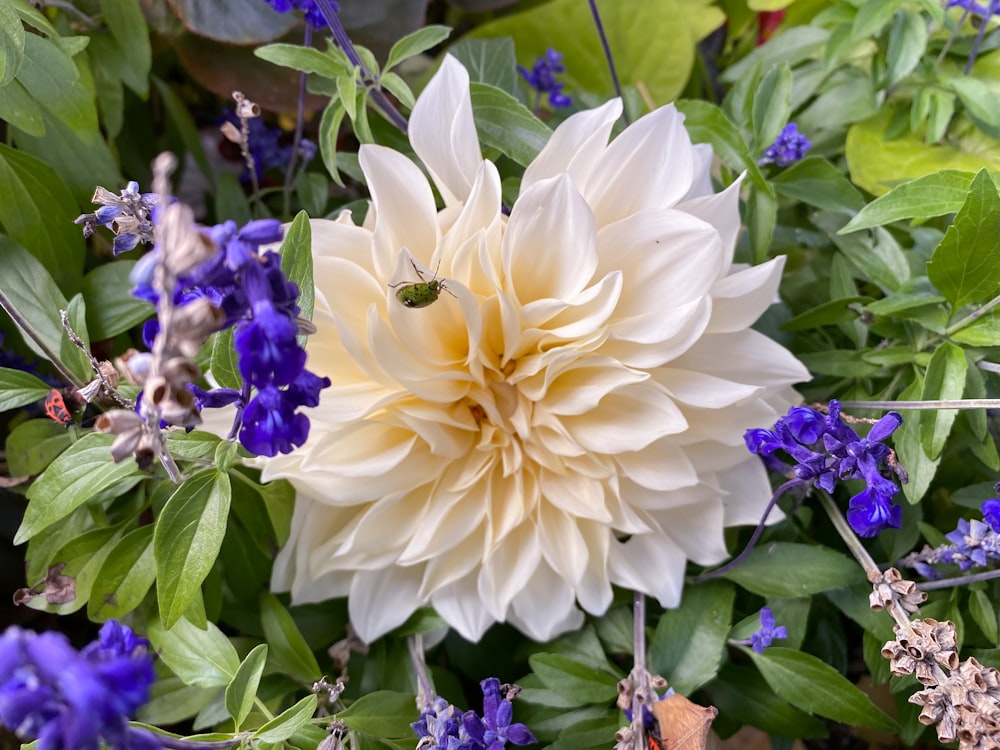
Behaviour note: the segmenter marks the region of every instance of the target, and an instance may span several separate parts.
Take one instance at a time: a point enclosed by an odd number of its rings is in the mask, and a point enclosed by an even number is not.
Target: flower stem
[[[622,112],[623,119],[626,125],[630,125],[630,121],[622,92],[613,57],[597,5],[596,0],[588,0],[595,24],[603,49],[608,66],[616,96],[622,100],[623,107]]]
[[[716,569],[702,574],[690,580],[693,584],[701,583],[716,578],[741,563],[752,550],[762,534],[768,517],[780,497],[786,492],[797,486],[806,484],[806,480],[797,478],[787,481],[776,489],[763,513],[761,520],[756,528],[747,544],[741,553],[724,565]]]
[[[909,410],[928,410],[951,409],[965,410],[978,409],[991,409],[1000,408],[1000,399],[955,399],[953,400],[903,401],[884,400],[862,401],[841,401],[842,407],[857,409],[890,409],[898,411]]]
[[[367,67],[355,48],[337,14],[329,0],[315,0],[315,4],[328,24],[338,45],[346,55],[349,61],[359,69],[361,76],[365,83],[372,85],[371,97],[392,124],[406,135],[408,124],[406,119],[396,108],[381,89],[376,78]]]
[[[968,76],[978,55],[978,54],[986,29],[989,24],[990,18],[987,14],[982,20],[967,61],[962,74]]]
[[[879,573],[880,569],[864,547],[828,493],[820,489],[817,493],[821,504],[827,513],[838,532],[856,559],[868,575],[869,572]]]
[[[964,318],[958,321],[946,329],[945,335],[950,336],[959,330],[973,323],[999,304],[1000,304],[1000,294],[974,311]]]
[[[283,215],[287,217],[290,211],[290,201],[293,181],[296,171],[296,166],[300,160],[299,151],[304,125],[305,102],[307,91],[307,76],[306,72],[300,72],[299,85],[296,114],[296,124],[294,132],[289,162],[286,169],[283,193]],[[303,47],[308,48],[312,46],[312,27],[308,22],[305,27],[303,42]]]
[[[416,673],[418,684],[417,702],[421,712],[430,708],[433,704],[436,693],[427,672],[423,643],[422,634],[418,633],[407,637],[407,645],[412,664]]]
[[[920,590],[930,590],[954,587],[976,582],[989,580],[1000,578],[1000,569],[996,570],[991,570],[967,575],[922,582],[918,585]]]

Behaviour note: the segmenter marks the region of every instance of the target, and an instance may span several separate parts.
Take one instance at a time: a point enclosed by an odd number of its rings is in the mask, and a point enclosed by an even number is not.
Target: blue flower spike
[[[782,130],[773,144],[766,149],[763,158],[757,163],[763,165],[773,163],[780,167],[784,167],[801,160],[812,145],[805,135],[799,133],[797,123],[788,123]]]
[[[759,616],[760,618],[760,628],[749,636],[749,642],[753,650],[758,653],[763,653],[766,648],[772,645],[773,640],[778,639],[784,639],[788,637],[787,630],[784,625],[777,625],[772,611],[769,607],[765,607],[760,610]]]
[[[504,750],[508,743],[519,746],[533,744],[538,741],[526,725],[513,722],[512,702],[520,690],[516,685],[502,685],[496,677],[484,679],[480,684],[483,694],[483,713],[482,717],[472,710],[461,713],[441,697],[437,697],[434,701],[421,715],[420,720],[410,725],[421,739],[417,746],[423,750]]]
[[[543,94],[547,94],[549,105],[554,108],[561,108],[570,106],[572,102],[571,98],[561,92],[565,84],[556,79],[557,74],[564,73],[566,69],[562,62],[563,56],[554,49],[549,48],[544,55],[539,57],[530,71],[522,66],[518,66],[519,73],[539,97]]]
[[[854,531],[863,537],[874,537],[887,528],[900,528],[902,509],[892,501],[900,488],[885,474],[892,474],[902,482],[906,481],[905,471],[895,461],[891,449],[884,443],[902,423],[902,417],[897,412],[889,412],[874,424],[866,437],[862,438],[840,417],[840,402],[831,399],[827,415],[807,407],[792,407],[785,417],[778,420],[773,429],[751,429],[744,434],[744,441],[749,451],[762,457],[769,469],[795,477],[798,484],[810,484],[832,493],[838,481],[849,479],[863,479],[867,487],[850,499],[846,518]],[[795,464],[788,464],[776,455],[779,451],[791,458]]]
[[[99,750],[103,745],[116,750],[158,750],[162,745],[154,733],[128,725],[128,717],[147,701],[155,675],[148,641],[138,637],[127,627],[109,620],[101,628],[99,638],[78,652],[64,635],[56,632],[36,633],[11,626],[0,637],[0,723],[14,732],[24,741],[38,740],[37,750]]]

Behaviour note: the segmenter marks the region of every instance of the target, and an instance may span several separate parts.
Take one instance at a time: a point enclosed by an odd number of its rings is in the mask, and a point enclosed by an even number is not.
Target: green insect
[[[407,308],[421,308],[429,306],[438,300],[441,292],[446,292],[454,297],[455,295],[446,288],[444,280],[439,280],[436,271],[431,281],[426,281],[424,275],[411,259],[411,264],[421,281],[417,283],[404,282],[388,285],[393,289],[400,287],[395,294],[397,300]]]

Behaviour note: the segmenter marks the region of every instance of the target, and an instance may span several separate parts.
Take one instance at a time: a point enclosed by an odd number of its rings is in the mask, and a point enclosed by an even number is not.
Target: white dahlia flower
[[[687,560],[709,565],[725,559],[724,527],[758,522],[771,493],[761,462],[745,450],[744,429],[772,423],[797,398],[789,385],[809,378],[808,372],[786,349],[749,327],[775,299],[784,259],[738,270],[731,262],[739,228],[738,185],[713,195],[708,177],[710,150],[693,145],[672,105],[645,116],[607,143],[622,106],[618,101],[570,116],[528,168],[508,217],[503,210],[499,173],[479,150],[465,68],[449,56],[417,102],[410,123],[409,139],[446,205],[440,212],[422,168],[394,149],[365,144],[358,154],[373,198],[364,227],[356,227],[345,212],[337,221],[312,221],[317,331],[308,341],[309,368],[333,381],[310,416],[312,433],[303,448],[264,462],[264,479],[288,478],[298,490],[290,538],[277,558],[272,584],[301,604],[347,595],[352,623],[361,638],[371,642],[429,604],[465,638],[476,641],[493,622],[508,621],[536,640],[549,639],[610,606],[613,584],[647,593],[667,607],[678,604]],[[436,290],[439,297],[426,307],[407,307],[396,294]]]

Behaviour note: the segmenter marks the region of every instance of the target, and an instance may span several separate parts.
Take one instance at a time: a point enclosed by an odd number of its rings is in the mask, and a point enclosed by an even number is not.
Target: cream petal
[[[752,396],[761,391],[761,386],[735,382],[700,372],[671,367],[664,367],[657,370],[654,376],[655,380],[663,386],[677,402],[685,405],[708,409],[722,409]]]
[[[536,569],[528,586],[522,589],[512,600],[512,609],[507,619],[532,639],[541,642],[548,641],[560,634],[580,627],[583,623],[583,613],[576,607],[573,589],[556,573],[543,561]]]
[[[431,556],[426,560],[424,576],[419,594],[424,598],[430,597],[440,590],[463,578],[475,573],[482,561],[482,534],[469,534],[456,538],[454,546],[442,550],[442,554]]]
[[[557,127],[548,142],[524,172],[520,188],[522,194],[530,187],[539,181],[567,172],[578,187],[585,185],[590,172],[605,148],[614,124],[621,115],[622,109],[621,99],[614,99],[597,108],[573,114]]]
[[[310,219],[311,246],[314,263],[320,258],[335,258],[351,262],[371,272],[372,233],[364,228],[338,220],[334,221],[326,219]],[[323,285],[317,280],[316,287],[322,289]]]
[[[373,265],[376,277],[387,281],[396,263],[400,248],[405,247],[421,262],[430,263],[438,242],[437,213],[434,198],[430,186],[420,170],[410,159],[392,149],[366,143],[359,149],[359,162],[365,174],[376,212],[374,235]]]
[[[570,299],[579,294],[590,283],[597,265],[594,219],[588,206],[567,175],[560,176],[537,183],[522,194],[512,209],[503,240],[502,261],[506,282],[505,290],[511,291],[522,302],[551,298]]]
[[[599,274],[618,267],[623,273],[623,287],[612,330],[616,337],[643,343],[663,341],[685,326],[677,313],[706,296],[721,274],[723,257],[720,236],[710,224],[678,211],[662,210],[641,212],[602,228],[598,234]]]
[[[803,382],[811,380],[811,374],[791,353],[779,344],[763,334],[752,330],[745,330],[740,332],[705,336],[673,363],[679,368],[703,372],[739,382],[765,386]]]
[[[422,571],[419,565],[408,568],[392,567],[379,570],[359,571],[354,575],[348,600],[348,609],[351,623],[359,637],[366,643],[370,643],[402,624],[424,603],[418,593]]]
[[[613,591],[608,575],[607,560],[611,534],[605,525],[581,520],[578,525],[589,552],[587,569],[576,587],[577,601],[584,610],[595,615],[603,614],[611,604],[613,597]]]
[[[424,514],[417,518],[408,532],[409,542],[400,557],[399,563],[405,565],[428,561],[435,556],[467,542],[474,543],[477,558],[481,553],[483,544],[481,535],[476,539],[471,538],[472,532],[483,523],[486,513],[484,507],[466,494],[435,492],[432,500]]]
[[[657,599],[662,606],[670,608],[679,605],[686,565],[685,552],[670,538],[652,534],[634,535],[625,542],[612,542],[608,557],[611,581],[618,586],[642,592]]]
[[[431,603],[439,615],[464,638],[471,642],[478,642],[489,627],[497,620],[479,603],[476,585],[476,574],[472,573],[461,579],[437,590],[431,598]]]
[[[700,565],[713,565],[729,557],[723,534],[724,516],[723,504],[714,491],[702,490],[704,497],[694,504],[672,507],[669,512],[662,514],[661,525],[666,533],[683,551],[689,559]],[[654,512],[654,517],[659,516]]]
[[[647,383],[632,385],[610,394],[603,399],[587,414],[564,417],[563,422],[569,432],[581,445],[589,450],[607,454],[640,450],[659,438],[682,431],[687,425],[681,412],[662,390]]]
[[[619,359],[623,364],[640,369],[653,369],[672,361],[681,356],[700,340],[710,320],[712,305],[710,297],[703,297],[684,306],[680,306],[671,310],[671,315],[683,325],[677,326],[667,316],[663,316],[672,333],[662,341],[639,342],[612,337],[601,349],[601,353]]]
[[[648,373],[624,367],[613,359],[601,357],[590,357],[576,360],[568,367],[557,373],[552,382],[542,390],[532,392],[522,385],[522,391],[535,401],[543,401],[547,412],[556,415],[579,415],[588,411],[607,394],[626,385],[642,382],[650,378]],[[552,371],[551,367],[544,372]]]
[[[691,187],[682,200],[688,200],[713,194],[713,187],[711,177],[711,170],[714,157],[714,153],[710,144],[698,143],[693,145],[693,177]]]
[[[462,204],[459,216],[443,236],[435,262],[442,262],[456,280],[470,287],[481,289],[485,293],[492,292],[493,288],[478,263],[471,262],[478,260],[478,241],[488,241],[489,245],[499,248],[502,228],[505,222],[501,209],[501,186],[500,177],[496,167],[492,162],[484,161],[477,172],[475,181],[467,200]],[[465,262],[460,265],[457,261],[459,257],[465,257]]]
[[[548,505],[567,513],[577,518],[590,519],[603,523],[609,523],[612,518],[605,501],[605,492],[601,483],[590,478],[571,473],[560,475],[543,471],[538,479],[541,495],[545,502],[543,506]],[[546,513],[554,512],[551,508]]]
[[[414,106],[408,128],[410,143],[431,174],[446,204],[463,201],[468,197],[480,165],[483,161],[474,121],[469,88],[469,75],[463,66],[451,54],[446,54],[439,69],[421,94]]]
[[[771,496],[770,482],[763,464],[757,456],[750,456],[741,463],[717,475],[720,486],[726,492],[722,497],[725,513],[725,522],[726,526],[741,525],[756,525],[760,520]],[[776,505],[771,511],[767,519],[768,524],[776,523],[784,518],[783,512]]]
[[[723,267],[727,268],[731,265],[741,224],[739,218],[739,194],[745,173],[743,173],[721,193],[688,199],[677,206],[677,209],[709,223],[716,228],[722,239],[722,246],[724,253]]]
[[[589,565],[590,552],[574,515],[544,503],[539,506],[538,517],[539,534],[544,559],[559,576],[575,588],[579,584],[586,572]]]
[[[718,281],[712,290],[714,304],[712,317],[706,330],[707,333],[726,333],[739,331],[747,328],[755,322],[771,304],[777,300],[778,289],[781,279],[785,256],[778,256],[770,261],[744,269]]]
[[[514,596],[527,587],[535,574],[541,561],[541,552],[537,530],[533,524],[522,524],[509,535],[484,561],[478,577],[477,586],[479,596],[484,606],[495,620],[502,621],[506,619],[507,611]]]
[[[694,166],[694,155],[689,136],[683,126],[683,118],[672,104],[645,115],[627,128],[606,149],[592,171],[583,192],[593,211],[598,226],[602,227],[645,209],[672,207],[691,189]]]
[[[613,458],[625,475],[634,482],[651,490],[666,491],[697,484],[699,476],[694,466],[684,451],[671,440],[667,438],[655,441],[639,451],[618,453]]]

